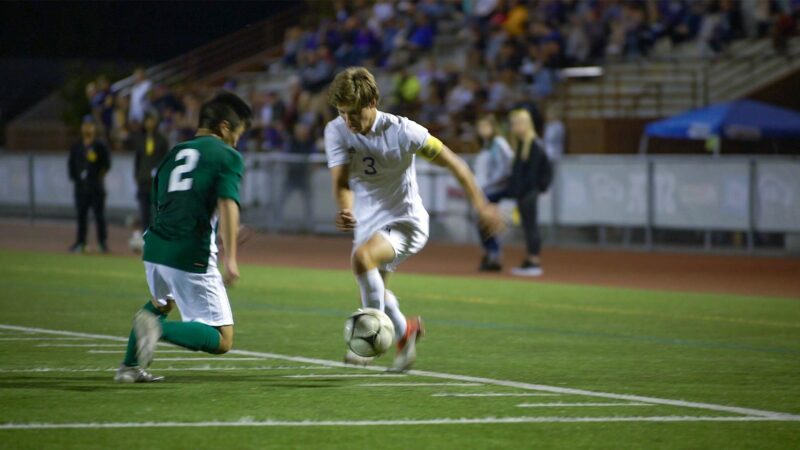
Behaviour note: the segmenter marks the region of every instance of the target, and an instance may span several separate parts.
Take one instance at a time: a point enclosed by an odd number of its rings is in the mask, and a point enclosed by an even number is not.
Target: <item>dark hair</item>
[[[212,100],[205,102],[201,107],[199,117],[199,128],[205,128],[210,130],[215,133],[220,133],[219,127],[223,121],[227,121],[233,130],[237,128],[244,122],[245,128],[249,128],[252,117],[252,111],[245,101],[236,95],[230,92],[221,92],[215,96]]]

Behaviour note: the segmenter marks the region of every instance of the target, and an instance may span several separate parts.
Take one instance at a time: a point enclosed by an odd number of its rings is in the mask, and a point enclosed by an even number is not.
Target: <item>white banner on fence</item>
[[[559,166],[558,174],[559,180],[560,224],[571,225],[588,225],[597,224],[629,226],[642,226],[647,221],[647,177],[645,161],[619,162],[600,162],[596,160],[586,162],[578,160],[573,162],[565,161]]]
[[[29,157],[26,155],[8,155],[6,156],[0,156],[0,205],[24,206],[29,204]]]
[[[767,231],[793,231],[800,232],[800,162],[764,162],[757,165],[756,206],[755,221],[757,229]]]
[[[749,198],[749,162],[745,160],[728,162],[719,160],[706,160],[693,162],[666,162],[658,161],[655,165],[655,211],[654,223],[658,227],[694,229],[748,230]]]

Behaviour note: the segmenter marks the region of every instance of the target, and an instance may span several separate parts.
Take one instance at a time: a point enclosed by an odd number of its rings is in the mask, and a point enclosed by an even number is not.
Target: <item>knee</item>
[[[354,252],[352,256],[352,267],[355,273],[362,273],[367,271],[373,266],[372,261],[371,255],[368,249],[364,246],[359,246]]]
[[[227,339],[223,337],[220,339],[220,343],[215,353],[218,354],[224,354],[230,351],[233,347],[233,339],[231,338]]]

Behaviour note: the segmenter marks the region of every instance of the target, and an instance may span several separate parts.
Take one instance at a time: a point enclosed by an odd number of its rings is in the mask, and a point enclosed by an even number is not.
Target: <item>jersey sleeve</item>
[[[411,153],[418,154],[430,161],[434,160],[441,152],[443,145],[441,141],[430,134],[426,128],[409,119],[404,119],[405,123],[404,131],[405,145],[403,146],[405,150]]]
[[[336,128],[333,122],[329,122],[326,126],[324,132],[324,144],[327,160],[327,164],[329,168],[342,165],[349,164],[351,158],[345,141],[340,132]]]
[[[218,198],[233,199],[238,205],[240,202],[239,191],[240,185],[244,170],[244,162],[242,157],[238,152],[232,151],[232,155],[223,162],[220,172],[218,181],[217,194]]]

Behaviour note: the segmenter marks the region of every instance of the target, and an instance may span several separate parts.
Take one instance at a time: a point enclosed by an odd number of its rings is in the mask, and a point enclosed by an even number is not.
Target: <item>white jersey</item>
[[[354,214],[356,219],[355,242],[362,242],[392,222],[409,222],[417,227],[427,235],[429,227],[429,216],[422,203],[417,184],[415,165],[415,155],[425,144],[429,136],[427,129],[409,119],[378,111],[372,127],[366,135],[352,132],[341,116],[327,123],[324,135],[326,152],[329,168],[349,164],[350,186],[354,194]]]

